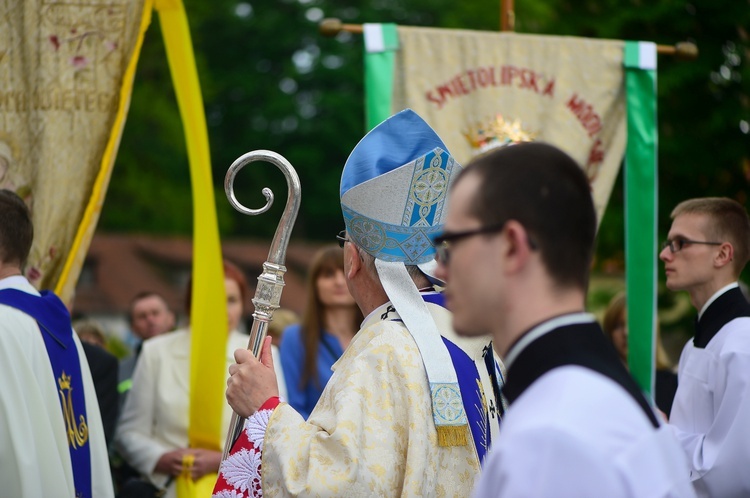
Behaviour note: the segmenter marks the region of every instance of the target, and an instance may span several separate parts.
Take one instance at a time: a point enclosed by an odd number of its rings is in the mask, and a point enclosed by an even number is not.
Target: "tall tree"
[[[472,29],[499,29],[499,1],[449,2],[445,0],[363,0],[202,1],[186,0],[207,112],[215,183],[218,192],[228,165],[243,152],[259,148],[274,150],[286,156],[299,171],[303,187],[303,200],[295,236],[327,239],[343,225],[338,206],[339,175],[347,155],[364,133],[362,38],[344,33],[331,40],[318,35],[317,24],[324,17],[340,17],[345,23],[380,22]],[[747,30],[750,20],[747,2],[664,0],[645,2],[637,0],[516,0],[517,32],[644,40],[667,44],[682,40],[696,41],[701,55],[697,61],[682,62],[666,56],[659,59],[660,196],[660,227],[667,228],[670,208],[684,198],[701,195],[728,195],[747,205],[747,190],[750,171],[750,40]],[[184,142],[157,21],[148,34],[139,66],[130,114],[101,221],[102,229],[181,233],[190,233],[190,193]],[[252,208],[262,205],[261,188],[270,185],[278,199],[275,213],[280,213],[286,189],[282,175],[269,166],[254,166],[238,175],[239,199]],[[276,227],[273,215],[250,218],[233,214],[221,193],[216,196],[223,235],[268,237]],[[622,249],[622,192],[616,188],[600,234],[600,253],[606,258]]]

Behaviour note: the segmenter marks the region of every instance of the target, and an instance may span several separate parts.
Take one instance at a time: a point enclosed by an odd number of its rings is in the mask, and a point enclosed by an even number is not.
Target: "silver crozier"
[[[264,213],[272,206],[274,198],[273,192],[268,188],[263,188],[262,193],[266,199],[266,205],[259,209],[249,209],[237,201],[233,188],[235,176],[246,165],[252,162],[261,161],[272,163],[284,173],[288,188],[288,197],[282,216],[272,241],[267,260],[263,265],[263,271],[259,277],[255,295],[252,301],[254,306],[253,319],[248,347],[255,357],[259,358],[262,344],[267,334],[268,324],[272,319],[274,311],[279,308],[281,294],[284,286],[283,276],[286,271],[284,264],[290,234],[296,219],[301,199],[301,189],[298,175],[290,163],[282,156],[274,152],[266,150],[257,150],[246,153],[233,162],[226,174],[224,186],[227,197],[231,205],[240,213],[252,216]],[[232,447],[242,431],[245,419],[234,412],[227,436],[222,459],[226,459]]]

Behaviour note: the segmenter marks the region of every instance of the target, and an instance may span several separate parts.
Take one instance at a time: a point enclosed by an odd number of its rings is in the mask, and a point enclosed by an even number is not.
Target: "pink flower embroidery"
[[[32,282],[34,282],[40,279],[42,275],[41,271],[37,268],[33,266],[31,266],[27,271],[27,278]]]
[[[84,68],[89,64],[89,60],[87,57],[80,55],[76,55],[70,59],[70,63],[77,69],[75,70],[80,70]]]

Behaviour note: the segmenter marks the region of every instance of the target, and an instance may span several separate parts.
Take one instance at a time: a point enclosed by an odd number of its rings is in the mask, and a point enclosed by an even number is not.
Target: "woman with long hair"
[[[281,360],[287,387],[289,404],[307,419],[315,406],[325,386],[332,374],[331,367],[342,354],[357,331],[362,319],[362,315],[348,290],[343,270],[343,251],[334,244],[320,249],[315,255],[308,271],[307,288],[307,301],[301,323],[289,326],[284,331],[280,347]]]

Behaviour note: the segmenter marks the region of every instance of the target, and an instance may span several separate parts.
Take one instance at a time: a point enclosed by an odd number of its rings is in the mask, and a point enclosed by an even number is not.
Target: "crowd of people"
[[[672,211],[672,224],[661,253],[668,290],[687,292],[698,315],[694,338],[684,346],[675,374],[657,333],[655,403],[644,393],[627,370],[628,341],[625,293],[614,296],[600,324],[585,308],[597,223],[588,181],[578,164],[559,148],[543,143],[510,144],[485,153],[462,168],[427,123],[409,109],[382,122],[355,147],[342,170],[340,200],[345,226],[336,245],[320,248],[308,267],[307,298],[301,319],[268,334],[258,359],[248,350],[242,324],[249,299],[246,274],[231,262],[223,262],[229,328],[216,334],[226,345],[227,386],[222,425],[226,433],[232,411],[247,419],[225,461],[219,451],[189,445],[190,326],[179,327],[163,296],[147,291],[133,297],[128,315],[131,332],[140,340],[132,355],[119,362],[103,351],[104,333],[88,321],[71,326],[69,313],[53,293],[36,291],[21,274],[34,236],[29,212],[22,200],[7,190],[0,191],[0,357],[7,379],[0,393],[0,495],[19,497],[177,496],[174,478],[184,472],[185,455],[190,455],[192,479],[211,478],[214,497],[266,496],[709,497],[750,497],[750,443],[745,415],[750,415],[750,305],[739,289],[739,277],[750,257],[750,220],[744,207],[731,199],[707,197],[683,201]]]

